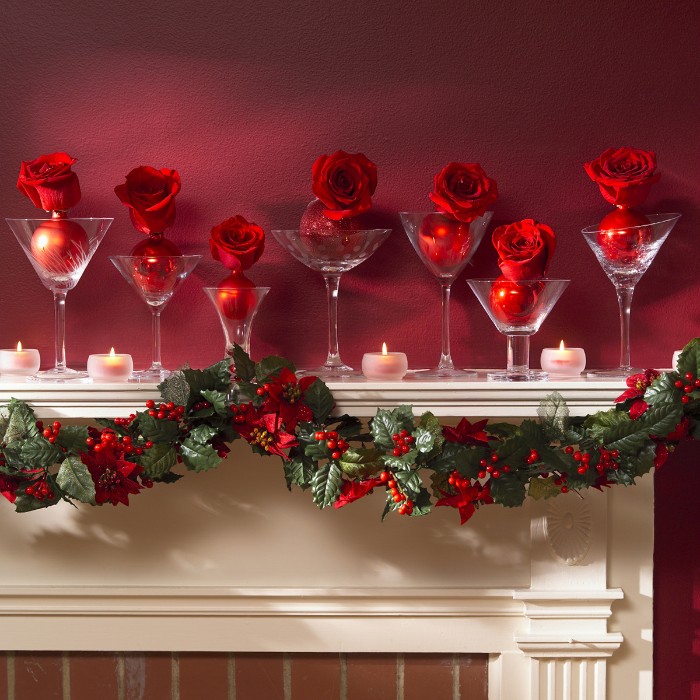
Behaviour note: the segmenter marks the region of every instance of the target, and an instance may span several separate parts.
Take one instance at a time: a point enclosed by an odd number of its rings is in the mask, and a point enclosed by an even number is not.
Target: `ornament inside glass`
[[[340,260],[352,253],[355,243],[355,239],[348,236],[347,232],[362,230],[370,227],[363,225],[363,216],[342,219],[335,221],[326,217],[324,213],[325,205],[319,200],[315,198],[307,207],[301,219],[299,231],[300,240],[308,250],[309,254],[314,257],[321,257],[327,260]]]
[[[650,222],[649,218],[632,209],[620,206],[605,216],[600,222],[597,240],[603,254],[607,259],[623,264],[634,264],[642,253],[644,246],[651,241],[653,234],[653,229],[649,226]]]

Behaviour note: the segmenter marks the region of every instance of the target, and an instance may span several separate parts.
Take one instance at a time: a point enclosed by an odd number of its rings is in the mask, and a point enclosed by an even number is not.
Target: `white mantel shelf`
[[[463,416],[513,418],[535,416],[540,403],[545,396],[556,390],[565,397],[572,415],[584,415],[611,407],[615,398],[625,389],[624,382],[592,379],[559,379],[542,382],[511,383],[486,381],[484,375],[457,381],[409,380],[394,382],[375,382],[358,379],[327,383],[337,401],[336,412],[362,416],[372,416],[378,407],[391,408],[404,404],[412,405],[418,414],[429,410],[439,416]],[[146,399],[159,398],[156,384],[123,383],[119,384],[4,382],[0,383],[0,404],[4,405],[13,397],[30,403],[41,418],[83,418],[124,416],[143,409]]]

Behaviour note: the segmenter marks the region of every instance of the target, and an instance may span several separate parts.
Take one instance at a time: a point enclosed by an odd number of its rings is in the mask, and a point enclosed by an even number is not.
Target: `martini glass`
[[[442,351],[438,366],[420,375],[424,377],[458,377],[473,376],[477,373],[455,369],[450,350],[450,300],[451,286],[475,253],[493,216],[493,212],[487,212],[470,223],[462,222],[438,212],[401,212],[400,217],[406,232],[417,254],[428,269],[440,282],[442,294]]]
[[[68,368],[66,364],[65,337],[65,309],[67,292],[75,287],[112,222],[113,218],[78,218],[72,219],[57,215],[50,219],[6,219],[15,236],[44,286],[53,293],[55,313],[55,368],[39,372],[29,379],[36,381],[61,382],[88,378],[87,372]]]
[[[640,373],[644,369],[631,367],[630,348],[630,312],[632,299],[635,287],[654,259],[657,253],[681,215],[676,213],[647,215],[649,223],[617,229],[602,229],[598,226],[593,226],[583,229],[582,233],[604,271],[616,289],[620,318],[620,364],[617,368],[589,371],[587,375],[614,378],[625,378],[633,374]]]
[[[487,373],[488,380],[507,381],[534,381],[545,380],[548,376],[546,372],[534,371],[529,368],[529,359],[530,337],[537,332],[568,284],[570,280],[545,279],[512,281],[501,279],[484,279],[480,280],[467,280],[470,287],[498,330],[508,337],[506,371],[496,371]]]
[[[152,365],[147,369],[134,372],[131,378],[144,382],[160,382],[169,376],[171,372],[163,367],[161,359],[161,329],[160,322],[161,314],[176,290],[193,270],[201,258],[199,255],[156,256],[143,255],[139,256],[113,256],[109,258],[122,275],[148,306],[152,314]]]
[[[222,327],[225,339],[225,355],[230,357],[233,353],[233,345],[238,344],[249,356],[250,352],[250,339],[253,321],[262,302],[269,291],[269,287],[240,288],[236,289],[213,287],[202,288],[215,307]]]
[[[319,377],[332,379],[352,376],[354,370],[342,361],[339,355],[337,306],[340,280],[342,274],[358,265],[371,256],[391,233],[391,229],[374,229],[370,230],[344,230],[328,235],[302,235],[299,230],[273,230],[272,234],[280,244],[298,260],[311,269],[321,273],[326,283],[328,310],[328,352],[326,362],[321,367],[305,371]]]

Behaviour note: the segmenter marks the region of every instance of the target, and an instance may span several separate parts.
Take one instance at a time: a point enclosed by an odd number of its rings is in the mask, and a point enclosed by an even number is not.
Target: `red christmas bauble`
[[[439,212],[425,216],[421,225],[418,236],[418,242],[421,253],[436,265],[445,268],[453,267],[460,264],[468,257],[473,245],[473,239],[470,233],[470,224],[449,217]]]
[[[37,263],[50,273],[59,274],[65,274],[73,272],[86,262],[89,255],[89,240],[86,232],[77,222],[66,219],[56,218],[47,221],[38,226],[33,233],[30,245],[32,254]]]
[[[315,199],[307,206],[300,223],[300,238],[312,257],[327,260],[342,260],[351,251],[355,244],[354,237],[348,236],[346,232],[363,230],[363,216],[348,218],[335,221],[327,218],[323,212],[326,207],[320,200]]]
[[[495,282],[491,288],[490,303],[493,314],[501,323],[512,324],[526,324],[529,320],[537,302],[538,290],[535,285],[519,283],[503,279]]]
[[[635,210],[619,206],[603,218],[600,223],[597,240],[605,257],[612,261],[629,264],[634,264],[641,253],[641,247],[651,241],[653,234],[649,219]]]
[[[218,284],[217,295],[217,304],[227,318],[234,320],[244,320],[254,308],[256,303],[256,294],[247,290],[257,286],[240,271],[234,271]]]
[[[177,256],[182,255],[181,250],[171,241],[165,238],[161,235],[152,235],[142,240],[134,246],[130,254],[132,256]]]
[[[182,255],[180,249],[171,241],[160,236],[151,236],[139,242],[132,250],[130,255],[141,259],[134,261],[134,281],[145,294],[154,295],[165,295],[173,291],[177,282],[178,267],[176,262],[168,258]]]

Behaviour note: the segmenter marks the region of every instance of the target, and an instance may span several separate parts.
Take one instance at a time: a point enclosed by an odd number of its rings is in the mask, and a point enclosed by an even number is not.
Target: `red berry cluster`
[[[55,421],[50,427],[43,428],[43,422],[37,422],[37,428],[42,431],[43,436],[52,444],[55,443],[61,429],[61,424],[59,421]]]
[[[502,473],[511,473],[511,467],[507,464],[503,464],[500,469],[495,468],[500,458],[497,453],[493,452],[490,456],[490,460],[483,459],[479,461],[482,469],[478,474],[478,479],[485,479],[489,474],[492,478],[496,479],[500,478]]]
[[[51,500],[56,496],[47,483],[45,478],[42,478],[34,482],[25,488],[24,490],[27,495],[32,496],[38,500],[42,501],[45,500]]]
[[[262,386],[259,386],[256,390],[256,394],[261,397],[268,393],[271,387],[269,383],[267,383]]]
[[[237,424],[244,424],[246,421],[245,413],[246,414],[248,410],[248,404],[242,403],[238,405],[232,405],[231,410],[234,415],[233,423]]]
[[[152,400],[148,400],[146,403],[149,415],[160,420],[164,420],[179,421],[185,413],[185,407],[180,405],[176,405],[172,402],[156,404],[156,402]]]
[[[379,477],[382,483],[386,483],[386,487],[395,503],[402,503],[397,509],[397,512],[402,515],[411,515],[413,511],[414,505],[413,501],[408,498],[406,494],[402,492],[398,483],[393,474],[389,471],[382,471]]]
[[[620,455],[618,450],[607,450],[603,445],[599,450],[599,463],[595,466],[596,470],[600,475],[608,469],[619,470],[619,464],[618,460]],[[581,475],[587,473],[590,468],[590,464],[592,457],[591,453],[587,451],[574,450],[574,446],[567,446],[564,451],[568,454],[578,463],[577,472]]]
[[[398,457],[409,452],[411,448],[410,447],[415,441],[415,439],[407,430],[403,429],[399,433],[392,434],[392,440],[395,446],[392,451],[393,457]]]
[[[685,381],[680,379],[676,380],[674,384],[676,388],[681,389],[684,393],[680,401],[685,404],[689,403],[691,399],[688,395],[695,390],[700,388],[700,378],[696,378],[691,372],[687,372],[684,376]]]
[[[326,447],[333,452],[331,452],[331,458],[335,460],[340,459],[344,453],[348,450],[350,446],[348,442],[338,436],[340,435],[335,431],[331,431],[327,432],[323,431],[317,431],[315,434],[315,439],[319,442],[326,441]]]
[[[105,449],[119,450],[127,454],[143,455],[145,449],[149,449],[154,446],[152,441],[146,441],[143,446],[134,445],[132,437],[127,435],[123,436],[119,436],[112,429],[106,428],[97,434],[97,439],[91,436],[87,438],[86,443],[89,449],[96,453],[98,453]]]
[[[209,401],[203,400],[194,403],[192,407],[192,412],[197,412],[211,407],[213,405]]]
[[[129,427],[133,422],[136,418],[136,414],[131,413],[128,418],[120,418],[118,417],[114,419],[115,425],[125,427]]]

